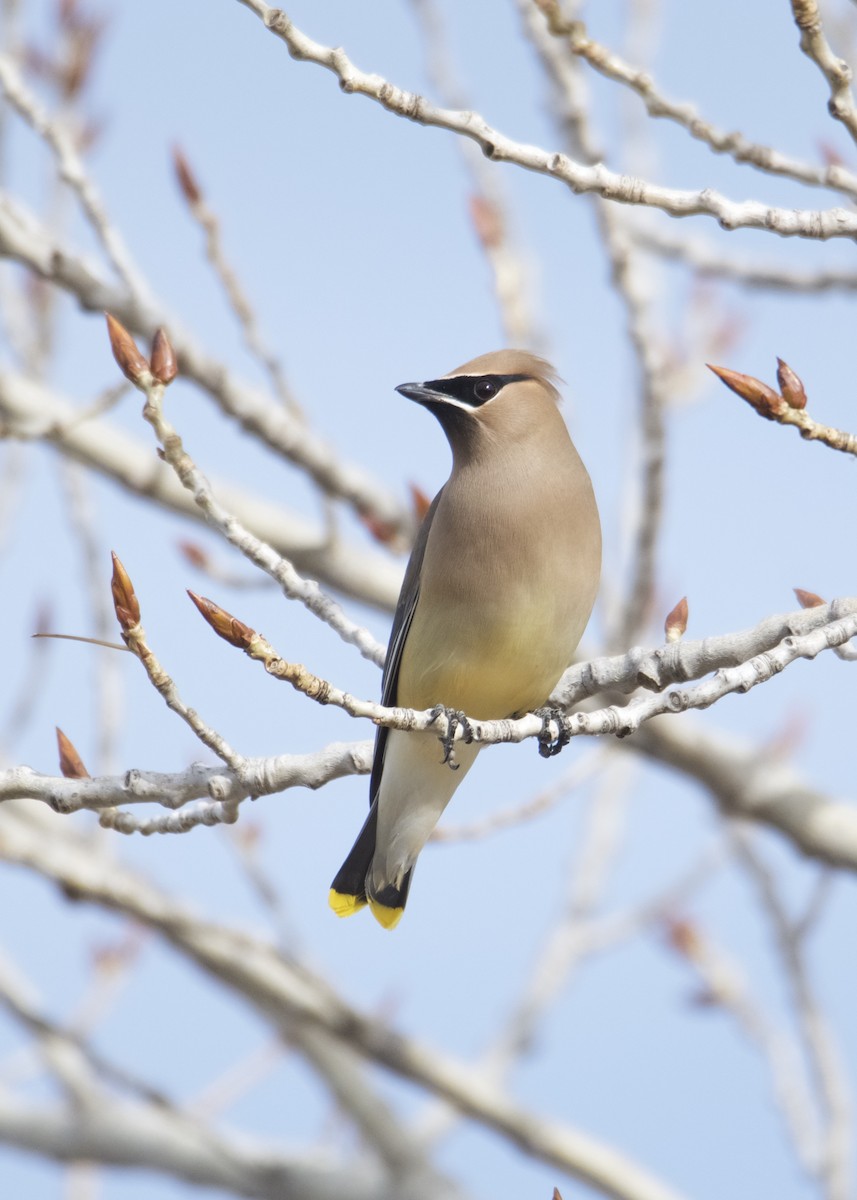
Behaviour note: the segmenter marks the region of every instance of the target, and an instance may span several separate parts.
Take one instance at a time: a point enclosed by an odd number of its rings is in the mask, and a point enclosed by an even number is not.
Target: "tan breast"
[[[550,481],[532,467],[532,457],[512,448],[499,464],[496,453],[489,465],[476,461],[453,473],[441,499],[427,543],[418,602],[402,658],[399,677],[398,703],[423,710],[439,702],[484,720],[530,710],[544,703],[572,657],[592,610],[600,573],[600,525],[589,478],[558,416],[562,438],[559,465],[553,457]]]

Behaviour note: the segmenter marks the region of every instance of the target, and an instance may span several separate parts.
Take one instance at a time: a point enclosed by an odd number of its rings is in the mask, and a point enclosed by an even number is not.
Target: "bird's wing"
[[[430,530],[443,489],[441,489],[433,501],[420,528],[407,565],[402,586],[394,616],[383,674],[381,703],[385,706],[396,706],[399,672],[404,647],[419,597],[421,570]],[[370,805],[376,798],[380,784],[388,731],[386,727],[378,726],[370,785]]]

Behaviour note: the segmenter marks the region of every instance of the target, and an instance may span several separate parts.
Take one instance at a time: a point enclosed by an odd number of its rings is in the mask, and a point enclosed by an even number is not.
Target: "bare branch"
[[[656,715],[707,707],[726,694],[744,691],[770,678],[799,657],[812,657],[857,633],[857,601],[848,601],[769,619],[753,630],[729,637],[673,643],[659,650],[594,661],[571,669],[562,688],[562,696],[579,699],[604,689],[632,691],[641,686],[662,689],[653,697],[635,697],[624,707],[611,706],[567,718],[570,736],[637,733],[629,747],[678,767],[709,786],[725,810],[769,824],[787,835],[803,852],[838,866],[857,870],[857,820],[853,808],[808,790],[787,768],[767,761],[758,751],[705,750],[707,736],[696,728],[690,736],[671,731],[660,722],[649,724]],[[180,811],[161,819],[140,821],[124,812],[102,814],[102,822],[125,832],[175,832],[232,818],[236,805],[248,795],[264,795],[293,786],[316,787],[340,775],[369,770],[371,747],[366,743],[355,746],[334,745],[315,755],[241,761],[233,771],[197,767],[176,776],[154,776],[132,771],[123,779],[55,780],[20,767],[0,774],[0,801],[26,796],[45,801],[59,812],[111,809],[117,805],[153,800]],[[250,631],[247,653],[263,662],[269,674],[287,681],[313,698],[390,727],[444,734],[445,718],[431,711],[419,713],[358,700],[295,664],[283,661],[260,634]],[[474,740],[480,743],[518,741],[543,733],[543,719],[532,714],[517,720],[471,723]],[[713,678],[683,691],[669,686],[675,681],[696,678],[715,669]],[[182,805],[206,796],[200,807]],[[845,608],[851,615],[835,616]]]
[[[710,369],[718,376],[725,385],[748,402],[763,417],[781,424],[796,427],[804,439],[821,441],[832,449],[857,456],[857,434],[849,433],[820,423],[811,418],[803,407],[796,407],[790,402],[788,391],[784,388],[782,395],[754,377],[721,367],[708,364]]]
[[[677,1200],[680,1194],[634,1162],[577,1128],[530,1113],[498,1090],[494,1081],[444,1054],[390,1029],[388,1021],[372,1020],[339,999],[319,977],[281,957],[272,945],[246,933],[197,919],[172,897],[108,858],[93,858],[91,846],[50,824],[48,814],[9,805],[0,854],[7,861],[20,863],[64,886],[82,900],[129,915],[157,932],[185,957],[240,996],[276,1028],[285,1028],[286,1037],[295,1024],[322,1031],[373,1062],[447,1100],[466,1116],[499,1133],[528,1154],[582,1180],[613,1200]]]
[[[763,654],[792,636],[801,636],[824,627],[832,621],[857,613],[857,598],[848,598],[786,614],[772,615],[748,630],[700,639],[669,643],[654,650],[634,648],[621,655],[595,659],[570,667],[555,690],[553,700],[566,708],[585,698],[614,690],[627,693],[641,687],[658,692],[671,684],[700,678],[712,671],[739,666],[754,656]]]
[[[280,1144],[251,1141],[245,1135],[210,1127],[176,1112],[172,1107],[119,1100],[108,1091],[97,1106],[68,1105],[63,1108],[12,1100],[0,1091],[0,1140],[20,1151],[24,1150],[65,1163],[89,1160],[111,1166],[135,1167],[160,1172],[189,1183],[259,1200],[339,1200],[345,1194],[352,1200],[402,1200],[402,1178],[385,1178],[379,1170],[361,1162],[339,1167],[320,1164],[317,1156],[302,1159],[284,1154]],[[431,1185],[410,1179],[414,1200],[449,1200],[462,1195],[447,1182]]]
[[[410,536],[414,530],[413,514],[363,469],[341,461],[328,444],[303,423],[295,420],[265,393],[235,378],[226,365],[211,357],[167,313],[163,307],[104,279],[96,266],[57,243],[55,236],[22,206],[0,191],[0,257],[16,261],[75,296],[83,309],[100,313],[108,310],[131,332],[150,338],[158,327],[168,327],[185,378],[193,380],[213,398],[222,411],[247,431],[306,472],[325,493],[349,503],[359,513],[371,515]]]
[[[853,238],[857,233],[857,215],[842,207],[823,210],[791,210],[769,206],[757,201],[734,202],[709,187],[697,192],[668,188],[612,172],[601,164],[586,167],[563,154],[547,152],[536,146],[515,142],[487,124],[478,113],[438,109],[419,95],[402,90],[380,76],[365,73],[356,68],[341,48],[326,47],[303,34],[282,10],[272,8],[262,0],[238,0],[257,14],[269,30],[285,43],[292,58],[313,63],[334,72],[344,93],[366,95],[393,113],[423,125],[445,129],[475,141],[490,160],[510,163],[563,182],[576,193],[595,193],[610,201],[658,208],[674,217],[705,215],[716,219],[723,229],[754,228],[786,236],[812,239]]]
[[[145,631],[141,623],[140,608],[124,567],[114,553],[113,558],[114,571],[112,584],[114,603],[124,642],[142,664],[151,683],[169,708],[185,722],[199,740],[228,766],[240,773],[242,758],[219,733],[205,723],[194,709],[189,708],[182,699],[174,682],[155,656],[146,639]],[[222,807],[222,820],[230,823],[237,819],[237,807],[226,803]]]
[[[236,769],[195,763],[183,771],[170,774],[130,769],[124,775],[79,779],[46,776],[25,766],[0,770],[0,803],[25,798],[40,801],[58,813],[67,814],[85,810],[101,813],[101,824],[124,833],[181,833],[198,826],[225,823],[225,819],[244,799],[281,792],[296,786],[316,790],[336,778],[369,772],[372,758],[372,741],[352,743],[332,743],[321,750],[305,754],[241,759]],[[154,803],[172,811],[162,817],[137,818],[119,806]]]
[[[747,1038],[758,1050],[770,1073],[773,1096],[782,1114],[799,1160],[808,1172],[816,1173],[818,1166],[818,1122],[794,1041],[775,1021],[753,993],[741,967],[707,932],[695,923],[672,916],[667,917],[666,926],[670,944],[693,969],[702,989],[698,1001],[730,1015]]]
[[[594,797],[590,801],[586,825],[575,859],[567,873],[567,892],[554,927],[550,930],[504,1030],[488,1057],[494,1069],[504,1070],[513,1058],[530,1048],[541,1020],[560,992],[568,984],[570,975],[585,954],[589,921],[603,895],[621,844],[626,807],[625,764],[613,760],[612,769],[607,769]]]
[[[569,49],[602,75],[633,90],[641,99],[649,116],[674,122],[718,154],[725,154],[739,164],[747,164],[767,173],[787,177],[811,186],[823,187],[842,192],[852,199],[857,198],[857,175],[839,164],[820,167],[787,156],[775,148],[752,142],[739,131],[725,131],[701,117],[692,103],[675,101],[664,95],[648,73],[625,61],[607,47],[590,37],[583,21],[564,19],[558,0],[528,0],[544,12],[552,35],[565,39]]]
[[[263,339],[257,318],[236,271],[226,257],[218,218],[207,202],[183,152],[176,148],[173,152],[174,166],[191,215],[204,233],[206,254],[213,270],[220,282],[229,305],[240,325],[246,346],[268,374],[273,390],[294,417],[303,421],[304,415],[288,383],[280,361]]]
[[[817,1169],[829,1200],[847,1200],[851,1195],[854,1151],[853,1106],[847,1074],[842,1067],[844,1057],[812,986],[801,938],[797,928],[787,914],[774,875],[757,852],[746,830],[736,825],[733,835],[739,858],[758,892],[773,931],[776,945],[790,989],[805,1051],[820,1098],[824,1119],[824,1131]]]
[[[515,242],[501,180],[475,146],[463,141],[464,160],[474,189],[470,205],[471,221],[493,277],[494,290],[507,345],[538,348],[544,344],[545,335],[538,325],[531,301],[531,282],[525,257]],[[464,86],[453,70],[437,0],[410,0],[419,22],[429,76],[442,103],[449,107],[462,108],[467,102]]]
[[[109,218],[96,189],[68,133],[57,120],[51,118],[27,87],[14,61],[5,54],[0,54],[0,84],[6,97],[19,113],[45,142],[55,155],[60,176],[78,198],[85,214],[117,273],[127,287],[144,301],[148,300],[148,292],[144,281],[139,273],[123,240]]]
[[[165,386],[151,376],[143,376],[137,385],[147,396],[142,414],[154,430],[166,461],[212,525],[251,561],[277,581],[288,599],[297,600],[332,629],[347,643],[355,646],[364,657],[378,665],[383,663],[385,651],[368,630],[349,619],[339,605],[322,591],[315,581],[302,578],[289,560],[275,555],[271,548],[240,526],[235,517],[218,502],[208,481],[185,450],[180,437],[164,415],[163,408]]]
[[[666,230],[645,227],[635,222],[634,237],[641,247],[664,258],[681,261],[705,278],[722,279],[751,289],[768,289],[787,293],[841,291],[850,292],[857,289],[857,271],[839,268],[821,268],[808,269],[783,265],[772,261],[768,263],[730,254],[702,237],[674,236]]]
[[[817,0],[790,0],[796,25],[800,31],[800,49],[816,64],[828,83],[830,91],[828,110],[831,116],[845,126],[853,141],[857,142],[857,112],[851,87],[852,71],[848,63],[835,55],[825,36]]]
[[[657,716],[707,708],[726,695],[737,692],[743,693],[770,679],[799,658],[812,659],[825,650],[836,648],[857,635],[857,614],[851,614],[801,636],[786,636],[779,644],[735,667],[719,669],[712,679],[685,689],[671,688],[652,697],[636,697],[623,707],[612,706],[587,712],[578,712],[563,721],[567,737],[611,735],[622,738],[637,731],[641,725]],[[356,698],[299,664],[283,659],[263,635],[244,626],[248,636],[242,638],[244,653],[263,664],[268,675],[285,682],[319,704],[337,706],[355,717],[365,717],[385,727],[417,732],[436,732],[438,736],[476,744],[517,743],[531,737],[546,737],[545,718],[533,713],[521,718],[484,721],[469,717],[466,724],[442,711],[440,707],[420,712],[400,707],[389,707]],[[558,736],[555,720],[550,722],[553,737]]]
[[[744,818],[777,829],[804,855],[831,865],[857,871],[857,812],[853,803],[828,797],[806,781],[796,770],[769,754],[761,753],[758,746],[702,728],[698,723],[659,721],[648,722],[630,742],[619,743],[622,747],[644,754],[704,786],[725,814]]]
[[[430,841],[440,843],[478,840],[492,834],[521,824],[536,818],[549,811],[564,799],[591,781],[594,776],[604,768],[604,752],[599,748],[575,759],[568,769],[558,779],[529,799],[513,807],[502,809],[478,821],[465,825],[454,825],[444,824],[434,829]]]
[[[668,372],[661,342],[652,325],[651,280],[641,269],[642,264],[629,235],[624,213],[604,200],[595,201],[599,229],[608,259],[612,278],[624,308],[628,338],[636,358],[639,375],[639,479],[626,503],[626,512],[632,515],[630,567],[622,609],[613,622],[610,640],[613,647],[625,646],[639,635],[649,615],[655,584],[655,557],[662,519],[665,463],[665,406],[667,398]],[[553,38],[530,0],[517,0],[527,34],[537,50],[556,95],[556,104],[570,151],[577,150],[587,163],[597,164],[603,157],[593,132],[578,63],[563,53],[563,46]]]
[[[24,376],[0,371],[0,425],[11,435],[24,440],[45,440],[77,461],[116,481],[128,490],[200,522],[206,521],[205,515],[168,467],[155,459],[150,448],[104,421],[81,418],[86,415],[50,390]],[[320,579],[344,593],[383,609],[393,609],[401,580],[400,568],[368,546],[353,548],[339,539],[331,542],[323,530],[292,511],[218,480],[211,485],[224,509],[265,544],[287,557],[298,570]]]

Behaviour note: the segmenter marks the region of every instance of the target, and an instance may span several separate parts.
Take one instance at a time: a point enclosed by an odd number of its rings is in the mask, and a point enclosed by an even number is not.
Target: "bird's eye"
[[[489,379],[481,379],[475,383],[473,390],[474,395],[479,403],[483,403],[491,399],[498,393],[499,389],[498,385],[493,381]]]

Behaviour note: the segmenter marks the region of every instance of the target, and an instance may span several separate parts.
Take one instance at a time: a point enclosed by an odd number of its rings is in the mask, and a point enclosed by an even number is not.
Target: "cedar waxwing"
[[[547,362],[524,351],[507,350],[481,356],[436,381],[400,385],[396,390],[435,414],[450,443],[453,460],[450,478],[435,498],[415,540],[394,618],[383,678],[382,704],[424,710],[440,705],[483,721],[519,715],[542,707],[570,662],[589,618],[600,578],[601,527],[591,483],[558,409],[555,373]],[[452,796],[476,758],[479,746],[447,741],[445,754],[434,733],[377,729],[368,818],[331,887],[329,903],[338,916],[348,916],[368,903],[381,925],[393,928],[403,914],[415,861]]]

